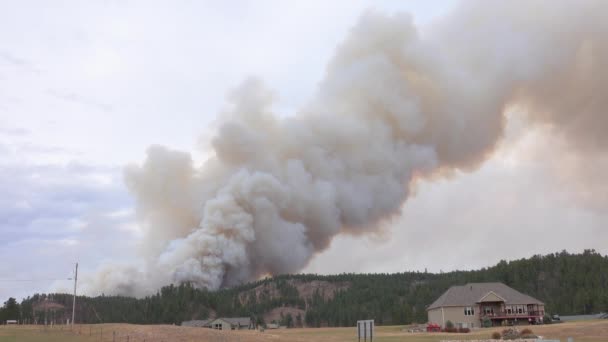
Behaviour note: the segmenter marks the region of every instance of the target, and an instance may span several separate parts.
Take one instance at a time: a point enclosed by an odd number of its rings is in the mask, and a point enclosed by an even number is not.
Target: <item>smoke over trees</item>
[[[125,173],[126,184],[136,199],[138,215],[144,228],[144,268],[110,266],[95,276],[96,291],[140,294],[172,282],[185,282],[211,289],[237,284],[268,274],[292,273],[300,270],[338,234],[362,234],[373,232],[381,221],[397,215],[410,193],[410,186],[419,178],[441,177],[455,170],[472,171],[488,158],[502,138],[509,112],[515,109],[525,114],[527,125],[548,125],[586,160],[599,157],[608,145],[605,89],[608,85],[608,26],[602,13],[608,13],[608,3],[604,1],[473,1],[464,4],[422,37],[407,14],[387,15],[371,11],[364,13],[332,57],[314,98],[294,116],[282,117],[273,112],[273,93],[258,79],[248,79],[228,96],[228,109],[219,116],[220,125],[211,142],[212,156],[201,165],[195,165],[189,154],[152,145],[143,164],[129,166]]]

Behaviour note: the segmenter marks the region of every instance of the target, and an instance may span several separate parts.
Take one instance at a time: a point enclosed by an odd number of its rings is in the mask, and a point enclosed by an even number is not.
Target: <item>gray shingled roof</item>
[[[249,326],[251,322],[251,319],[248,317],[225,318],[224,318],[225,317],[219,318],[233,325],[244,326]]]
[[[205,320],[196,320],[186,321],[182,322],[181,326],[198,327],[205,327],[213,320],[211,319],[207,319]]]
[[[469,306],[479,302],[479,300],[491,291],[505,299],[505,303],[511,305],[534,304],[544,304],[540,301],[527,295],[521,293],[516,290],[501,283],[471,283],[461,286],[452,286],[426,309],[428,310],[441,307],[458,306]]]

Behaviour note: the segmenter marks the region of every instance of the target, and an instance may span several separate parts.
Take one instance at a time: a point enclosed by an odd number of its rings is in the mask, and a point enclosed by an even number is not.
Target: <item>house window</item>
[[[522,307],[518,307],[518,313],[521,314],[523,313],[523,308]]]
[[[474,314],[474,308],[472,307],[466,307],[465,306],[464,311],[465,316],[473,316]]]
[[[507,307],[506,312],[507,310],[507,314],[512,314],[512,310],[511,307]]]

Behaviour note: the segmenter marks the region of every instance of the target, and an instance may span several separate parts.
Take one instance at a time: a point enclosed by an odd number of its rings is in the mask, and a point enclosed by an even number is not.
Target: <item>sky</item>
[[[455,5],[455,1],[289,1],[187,1],[173,2],[147,1],[62,1],[56,2],[24,1],[0,3],[0,192],[0,298],[22,298],[33,293],[57,290],[70,291],[73,265],[79,261],[81,278],[91,277],[102,264],[115,261],[136,261],[142,231],[135,214],[135,201],[124,184],[123,171],[127,165],[141,162],[152,143],[191,152],[196,162],[205,160],[205,147],[229,91],[251,75],[262,78],[277,94],[276,111],[288,117],[311,98],[335,49],[362,13],[371,8],[388,13],[403,11],[411,13],[422,34],[433,21],[449,12]],[[545,149],[561,144],[544,129],[521,130],[515,113],[509,121],[507,134],[496,153],[477,170],[457,173],[445,179],[420,181],[413,196],[403,205],[401,215],[384,223],[381,232],[365,236],[338,235],[327,250],[315,256],[303,272],[325,273],[360,272],[393,272],[427,269],[434,272],[485,267],[500,261],[559,251],[581,251],[589,247],[608,254],[608,215],[602,206],[589,203],[590,191],[573,185],[568,175],[552,166],[561,162]]]

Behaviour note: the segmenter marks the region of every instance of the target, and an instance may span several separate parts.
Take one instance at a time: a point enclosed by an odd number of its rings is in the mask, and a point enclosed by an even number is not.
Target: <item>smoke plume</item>
[[[295,115],[286,118],[273,113],[273,93],[258,79],[249,79],[228,95],[227,110],[220,115],[220,124],[211,141],[212,156],[201,165],[195,165],[189,154],[157,146],[150,147],[144,163],[126,168],[126,184],[136,198],[138,215],[144,228],[145,266],[101,272],[97,279],[99,290],[129,292],[171,283],[189,282],[212,290],[269,275],[299,271],[338,234],[364,234],[374,232],[379,223],[399,214],[415,179],[445,176],[455,170],[472,171],[490,156],[502,137],[510,110],[524,111],[528,125],[547,125],[572,148],[591,158],[608,148],[608,64],[608,2],[604,1],[475,1],[465,3],[421,35],[408,14],[387,15],[371,11],[364,13],[330,60],[315,97]]]

